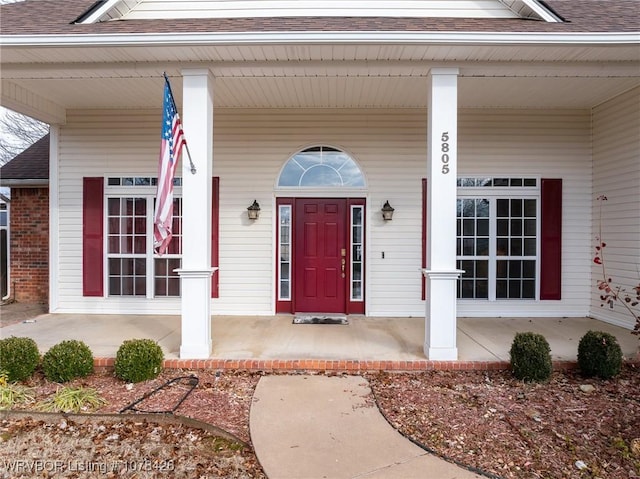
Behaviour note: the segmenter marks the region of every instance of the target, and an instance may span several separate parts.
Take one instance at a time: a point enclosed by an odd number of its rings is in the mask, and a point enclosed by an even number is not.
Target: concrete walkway
[[[280,375],[262,377],[256,387],[250,414],[250,434],[257,456],[269,479],[345,479],[349,478],[422,479],[467,479],[483,477],[430,454],[401,435],[388,424],[375,405],[368,382],[360,376],[339,376]]]

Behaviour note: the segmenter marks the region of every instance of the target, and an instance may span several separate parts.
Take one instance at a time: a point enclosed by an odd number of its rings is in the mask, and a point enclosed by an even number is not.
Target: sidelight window
[[[364,210],[364,205],[355,205],[351,207],[351,299],[353,301],[363,301],[364,267],[364,263],[363,259],[364,253],[364,233],[363,228],[364,224],[363,220]]]
[[[278,290],[278,299],[287,301],[291,299],[291,209],[291,205],[279,205],[279,257],[278,280],[279,287]]]

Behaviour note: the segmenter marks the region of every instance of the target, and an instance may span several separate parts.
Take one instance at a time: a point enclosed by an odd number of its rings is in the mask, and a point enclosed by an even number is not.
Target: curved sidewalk
[[[368,382],[360,376],[277,375],[262,377],[256,387],[250,413],[250,434],[257,456],[269,479],[339,479],[344,478],[469,479],[482,477],[428,453],[401,435],[390,426],[375,405]]]

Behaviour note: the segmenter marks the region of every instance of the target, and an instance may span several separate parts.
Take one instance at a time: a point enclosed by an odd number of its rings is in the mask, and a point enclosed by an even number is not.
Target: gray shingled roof
[[[136,20],[114,21],[83,25],[72,23],[93,6],[94,0],[28,0],[21,2],[0,6],[0,30],[3,35],[46,34],[178,33],[225,32],[347,31],[425,31],[494,32],[545,32],[554,33],[587,32],[592,33],[640,31],[640,0],[546,0],[546,4],[558,15],[567,21],[560,23],[549,23],[541,21],[521,19],[414,18],[362,17],[333,17],[206,19],[154,20]]]
[[[47,134],[15,157],[0,168],[0,185],[5,186],[26,186],[32,184],[47,184],[49,179],[49,152],[50,136]]]

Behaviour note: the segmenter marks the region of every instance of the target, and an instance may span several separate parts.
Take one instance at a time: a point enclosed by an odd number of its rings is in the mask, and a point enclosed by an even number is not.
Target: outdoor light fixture
[[[389,221],[392,220],[394,209],[389,203],[390,202],[386,201],[381,210],[382,212],[382,216],[385,221]]]
[[[248,218],[251,220],[255,220],[259,218],[260,207],[256,199],[254,201],[247,209]]]

